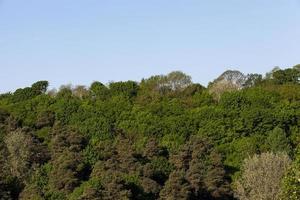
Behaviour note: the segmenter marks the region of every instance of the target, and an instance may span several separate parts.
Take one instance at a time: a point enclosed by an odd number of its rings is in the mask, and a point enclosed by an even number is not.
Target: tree
[[[176,170],[170,174],[169,180],[166,183],[163,189],[161,190],[160,195],[160,199],[165,200],[175,200],[179,199],[182,200],[186,199],[190,199],[192,194],[191,187],[187,180],[185,178],[185,172],[180,170],[178,171]]]
[[[246,77],[246,79],[243,85],[243,86],[247,88],[255,86],[262,82],[263,78],[262,80],[262,75],[260,74],[248,74]]]
[[[18,197],[18,195],[22,189],[22,183],[20,183],[16,177],[15,178],[11,172],[9,164],[7,160],[8,156],[9,156],[9,152],[6,151],[8,150],[4,147],[5,145],[4,144],[0,142],[0,199],[6,200],[10,200],[17,199]]]
[[[166,81],[165,86],[169,88],[173,91],[181,91],[187,87],[192,84],[191,77],[187,75],[180,71],[174,71],[170,73],[166,76]]]
[[[51,151],[53,157],[50,162],[52,167],[48,175],[49,179],[49,183],[50,191],[55,194],[64,196],[71,193],[76,187],[80,185],[80,182],[86,178],[88,171],[82,155],[82,151],[85,146],[85,138],[75,131],[57,125],[53,128],[52,135],[52,139],[50,143]]]
[[[50,146],[52,155],[58,155],[62,153],[66,150],[73,152],[79,152],[83,150],[85,146],[86,142],[84,137],[78,132],[68,128],[62,127],[58,125],[53,128],[51,135],[52,135]]]
[[[49,82],[47,81],[39,81],[33,84],[32,85],[31,87],[33,91],[37,94],[42,94],[46,92],[49,85]]]
[[[209,89],[210,93],[214,94],[216,98],[216,99],[220,99],[220,96],[225,92],[239,90],[243,88],[246,81],[246,76],[242,73],[240,71],[232,70],[227,70],[211,83],[209,85]]]
[[[91,96],[94,98],[98,98],[102,100],[104,100],[108,97],[109,91],[107,87],[103,84],[100,82],[96,81],[92,83],[89,89],[90,91]]]
[[[300,71],[294,68],[289,68],[284,70],[280,70],[273,72],[273,73],[272,77],[275,84],[282,84],[291,83],[295,84],[299,83],[300,79]]]
[[[298,145],[298,146],[295,157],[296,157],[290,168],[287,171],[283,179],[282,184],[282,188],[281,199],[290,200],[299,200],[300,198],[300,145]]]
[[[40,128],[48,126],[53,126],[53,125],[55,121],[55,113],[51,111],[43,111],[45,112],[41,112],[38,114],[35,126],[38,128]]]
[[[137,94],[139,87],[137,83],[133,81],[127,81],[125,82],[111,82],[109,85],[109,89],[111,94],[114,95],[123,95],[127,97],[135,97]]]
[[[5,110],[0,108],[0,124],[4,124],[7,118],[9,117],[9,113]]]
[[[52,190],[56,191],[57,190],[64,193],[64,194],[68,194],[72,192],[80,183],[81,177],[85,169],[85,165],[84,165],[82,157],[80,153],[73,152],[71,151],[65,150],[65,151],[55,157],[52,163],[53,168],[49,174],[49,184],[52,189]]]
[[[270,151],[275,152],[285,152],[288,154],[290,153],[291,149],[290,143],[288,139],[284,130],[278,127],[277,127],[269,133],[266,142],[268,147]]]
[[[295,69],[299,71],[300,71],[300,64],[298,64],[294,66],[293,69]]]
[[[121,81],[105,85],[95,80],[88,89],[84,86],[74,87],[70,85],[64,86],[57,92],[46,94],[48,82],[39,81],[26,88],[17,89],[14,93],[0,94],[0,199],[44,199],[49,200],[128,199],[145,200],[164,199],[204,199],[209,200],[234,199],[233,192],[240,199],[276,199],[278,191],[282,193],[282,199],[292,200],[299,199],[299,156],[295,149],[300,129],[300,85],[297,81],[299,66],[284,70],[276,69],[266,79],[258,74],[250,74],[246,76],[239,71],[231,70],[225,72],[206,88],[199,84],[193,83],[190,76],[178,71],[143,79],[140,83],[133,81]],[[288,155],[295,159],[290,167],[286,167],[289,162]],[[274,152],[253,156],[266,151]],[[247,163],[242,162],[249,156]],[[282,182],[279,177],[285,176]]]
[[[277,71],[281,70],[280,67],[276,66],[271,70],[271,71],[266,73],[265,78],[268,79],[272,79],[273,78],[273,74]]]
[[[157,96],[164,95],[172,93],[177,93],[182,92],[188,87],[192,85],[191,76],[187,75],[180,71],[174,71],[166,75],[161,75],[151,76],[151,77],[147,79],[143,79],[140,84],[140,85],[142,96],[146,96],[150,98],[157,98]]]
[[[69,197],[68,199],[73,200],[103,200],[104,198],[104,188],[101,182],[102,181],[97,178],[91,178],[91,179],[81,184],[79,188],[78,186]]]
[[[33,88],[27,87],[26,88],[20,89],[18,89],[13,93],[12,100],[14,103],[25,101],[29,99],[34,97],[35,95],[35,94],[32,89]]]
[[[85,86],[79,85],[75,87],[72,92],[74,96],[75,96],[81,99],[86,98],[89,94],[89,93]]]
[[[72,85],[70,84],[66,85],[62,85],[59,89],[58,93],[56,94],[57,96],[57,98],[67,99],[71,97],[72,97]]]
[[[30,169],[31,161],[31,157],[34,155],[32,151],[33,145],[33,141],[32,137],[28,134],[25,133],[21,130],[17,130],[13,132],[6,136],[5,141],[6,146],[9,154],[8,158],[11,174],[22,180],[28,175]]]
[[[216,199],[221,197],[224,199],[228,199],[231,195],[228,182],[225,178],[225,172],[222,164],[220,155],[216,152],[212,150],[212,146],[206,140],[195,137],[192,137],[187,144],[185,144],[179,153],[172,156],[171,160],[175,167],[175,170],[171,173],[169,178],[161,192],[161,198],[166,199],[174,199],[178,198],[185,199]],[[178,195],[180,196],[173,196]]]
[[[200,94],[205,91],[206,88],[203,86],[199,84],[191,84],[185,88],[184,89],[182,92],[183,94],[183,96],[188,97],[190,97],[198,93],[199,94],[200,92]]]
[[[47,198],[50,196],[48,192],[49,188],[48,183],[49,178],[48,176],[52,166],[48,163],[47,163],[36,169],[31,175],[30,180],[27,181],[24,188],[20,194],[19,195],[19,199],[23,200],[27,200],[30,199],[35,200],[50,199],[52,198]]]
[[[235,196],[242,200],[258,200],[256,199],[267,200],[271,199],[274,200],[279,199],[280,191],[280,184],[284,174],[290,165],[291,161],[286,153],[263,153],[260,155],[255,155],[251,158],[245,159],[241,171],[241,175],[235,182]]]

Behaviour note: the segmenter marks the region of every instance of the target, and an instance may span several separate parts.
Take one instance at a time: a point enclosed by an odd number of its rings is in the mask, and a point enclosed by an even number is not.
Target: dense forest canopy
[[[275,68],[265,75],[257,74],[246,74],[233,70],[227,71],[210,83],[207,88],[192,81],[191,77],[177,70],[166,75],[158,75],[143,79],[139,82],[132,81],[114,82],[107,84],[95,81],[89,87],[64,85],[58,90],[48,90],[48,81],[38,81],[29,87],[17,89],[14,93],[0,94],[0,199],[46,200],[131,199],[157,199],[166,200],[189,199],[222,200],[220,199],[263,200],[278,199],[295,200],[300,199],[300,65],[285,69]]]

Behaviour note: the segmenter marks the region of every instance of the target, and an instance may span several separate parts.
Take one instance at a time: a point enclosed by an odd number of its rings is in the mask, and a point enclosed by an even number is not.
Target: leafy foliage
[[[206,88],[198,83],[193,83],[191,77],[179,71],[172,72],[166,75],[157,75],[146,78],[140,82],[130,81],[112,82],[106,85],[96,81],[89,86],[62,86],[58,91],[54,90],[48,91],[48,81],[38,81],[29,87],[17,89],[14,93],[0,94],[0,199],[44,199],[48,200],[81,199],[147,199],[210,199],[214,200],[256,198],[252,196],[264,181],[267,190],[266,195],[272,199],[277,198],[280,190],[283,199],[299,199],[299,154],[296,150],[300,131],[300,99],[299,66],[282,70],[278,67],[265,76],[258,74],[244,74],[235,70],[226,71]],[[248,175],[254,174],[253,169],[262,174],[249,184]],[[287,168],[288,157],[293,158],[291,167]]]
[[[286,170],[290,164],[290,159],[286,154],[282,153],[275,154],[271,153],[262,153],[264,154],[254,156],[245,160],[242,169],[242,173],[240,178],[236,182],[236,194],[239,199],[244,200],[248,200],[263,199],[261,200],[273,199],[275,200],[280,198],[280,183],[283,176]]]

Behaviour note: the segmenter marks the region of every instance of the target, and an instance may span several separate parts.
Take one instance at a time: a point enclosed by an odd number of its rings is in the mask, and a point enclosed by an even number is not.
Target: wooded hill
[[[286,69],[275,68],[265,75],[255,74],[246,75],[238,71],[227,71],[210,83],[207,88],[192,81],[190,76],[177,71],[164,75],[153,76],[139,81],[112,82],[106,85],[99,82],[92,83],[89,87],[81,86],[63,86],[57,91],[48,89],[48,81],[35,82],[31,87],[18,89],[14,92],[0,95],[0,199],[47,200],[72,200],[129,199],[144,200],[159,199],[166,200],[189,199],[221,200],[222,199],[260,200],[274,199],[295,200],[300,199],[300,65]]]

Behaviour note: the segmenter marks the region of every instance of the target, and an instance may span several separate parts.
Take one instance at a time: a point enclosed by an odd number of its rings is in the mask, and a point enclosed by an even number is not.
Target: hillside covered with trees
[[[44,200],[115,200],[119,199],[152,200],[156,199],[167,200],[187,199],[220,200],[231,200],[235,199],[248,200],[296,200],[300,199],[300,65],[285,69],[275,68],[265,75],[255,74],[244,74],[238,71],[228,70],[205,87],[192,81],[190,76],[178,71],[172,72],[166,75],[158,75],[143,79],[139,82],[131,81],[104,83],[94,82],[89,86],[63,86],[58,90],[48,90],[48,81],[39,81],[29,87],[17,89],[14,93],[0,94],[0,199]]]

